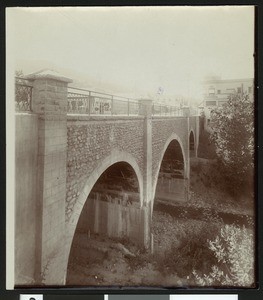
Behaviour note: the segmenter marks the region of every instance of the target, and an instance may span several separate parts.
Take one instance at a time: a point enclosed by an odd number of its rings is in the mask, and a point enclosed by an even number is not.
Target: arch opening
[[[72,242],[68,261],[67,276],[67,285],[92,285],[97,284],[97,279],[91,276],[93,269],[96,264],[101,263],[107,256],[107,250],[115,245],[123,239],[128,239],[135,243],[139,243],[142,236],[140,232],[141,203],[140,198],[140,188],[138,178],[132,166],[126,162],[122,161],[113,164],[104,171],[93,186],[86,200],[79,217]],[[79,276],[83,270],[88,276]]]
[[[191,157],[195,157],[195,141],[193,131],[191,130],[189,137],[189,156]]]
[[[160,164],[159,171],[157,179],[154,202],[152,210],[152,221],[151,223],[152,243],[155,255],[163,255],[164,248],[163,243],[164,239],[171,247],[173,243],[171,238],[171,244],[169,241],[169,231],[170,227],[169,215],[176,216],[177,206],[173,204],[188,200],[188,177],[187,166],[188,166],[184,152],[185,153],[182,143],[179,137],[175,135],[172,135],[166,144],[167,146],[164,151],[163,157]],[[164,226],[166,230],[163,230]],[[162,234],[159,234],[161,230]]]
[[[174,139],[170,143],[167,148],[164,154],[161,164],[158,176],[154,202],[156,206],[158,203],[163,201],[168,202],[184,201],[187,197],[187,180],[185,177],[185,165],[184,158],[181,146],[178,141]]]

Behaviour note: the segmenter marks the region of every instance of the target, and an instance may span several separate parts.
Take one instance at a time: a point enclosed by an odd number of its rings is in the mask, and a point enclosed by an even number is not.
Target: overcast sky
[[[253,77],[254,71],[253,53],[254,49],[254,7],[225,7],[178,7],[90,8],[10,8],[7,12],[7,19],[8,55],[13,55],[17,64],[16,68],[28,66],[25,72],[38,71],[42,62],[48,62],[56,67],[78,72],[94,78],[99,82],[110,82],[131,90],[142,90],[150,94],[155,94],[161,86],[165,95],[182,94],[186,96],[199,96],[200,92],[199,84],[205,75],[219,75],[223,78],[246,78]]]

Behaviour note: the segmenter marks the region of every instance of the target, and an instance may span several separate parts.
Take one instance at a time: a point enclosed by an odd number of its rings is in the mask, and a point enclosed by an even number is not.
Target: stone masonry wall
[[[83,116],[68,116],[67,126],[68,130],[67,137],[68,146],[67,165],[67,184],[66,207],[66,220],[69,220],[74,208],[77,199],[81,192],[88,177],[103,159],[110,155],[112,149],[117,149],[121,151],[125,151],[134,156],[143,174],[143,131],[144,121],[142,117],[132,118],[127,117],[122,119],[118,118],[87,117]]]

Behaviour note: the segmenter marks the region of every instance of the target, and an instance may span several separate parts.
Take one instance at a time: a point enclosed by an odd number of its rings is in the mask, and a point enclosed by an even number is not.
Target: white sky
[[[179,94],[195,97],[200,97],[200,82],[204,76],[211,74],[219,75],[223,78],[248,78],[254,76],[254,64],[253,60],[254,44],[254,8],[249,6],[219,7],[174,7],[84,8],[77,7],[65,8],[8,8],[7,13],[7,36],[13,43],[7,43],[8,55],[14,55],[14,59],[17,63],[16,68],[25,68],[24,73],[38,71],[45,63],[61,69],[70,70],[96,79],[99,83],[110,82],[123,87],[130,91],[143,91],[149,94],[156,94],[158,88],[162,87],[166,95]]]

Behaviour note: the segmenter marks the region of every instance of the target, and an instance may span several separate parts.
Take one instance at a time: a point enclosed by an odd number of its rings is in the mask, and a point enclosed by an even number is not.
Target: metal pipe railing
[[[140,101],[135,99],[104,93],[72,87],[69,87],[68,92],[68,112],[74,114],[102,115],[139,115]],[[176,106],[171,106],[165,105],[158,103],[153,103],[152,108],[152,116],[183,116],[183,110]]]
[[[68,112],[75,114],[101,115],[139,115],[139,101],[137,100],[120,96],[88,90],[70,87],[69,86],[68,93]],[[83,93],[79,93],[80,90]]]
[[[140,105],[142,105],[139,100],[102,92],[98,92],[76,87],[68,87],[68,92],[67,96],[68,102],[68,113],[75,114],[100,115],[126,115],[128,116],[139,115],[140,111]],[[33,87],[30,81],[21,77],[15,77],[15,106],[17,111],[32,111],[32,93]],[[183,116],[183,110],[177,106],[170,106],[159,103],[152,103],[152,116]]]

